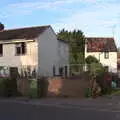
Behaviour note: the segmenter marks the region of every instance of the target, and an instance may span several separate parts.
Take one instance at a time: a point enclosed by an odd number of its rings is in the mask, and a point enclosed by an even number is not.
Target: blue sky
[[[4,24],[6,29],[13,28],[17,28],[27,26],[47,25],[51,24],[54,29],[57,33],[60,29],[64,28],[69,30],[78,29],[82,30],[86,36],[90,36],[113,37],[114,34],[117,46],[120,46],[120,0],[3,0],[5,1],[1,1],[0,8],[0,21]]]

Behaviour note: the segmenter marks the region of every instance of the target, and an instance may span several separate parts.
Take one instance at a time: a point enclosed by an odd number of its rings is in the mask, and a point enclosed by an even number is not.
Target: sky
[[[74,30],[74,29],[78,30],[78,29],[83,31],[84,35],[88,37],[114,37],[115,38],[117,47],[119,47],[120,45],[120,0],[6,0],[2,0],[0,4],[0,22],[1,22],[5,25],[5,29],[17,28],[30,26],[51,25],[55,31],[56,33],[60,30],[64,28],[67,30]]]

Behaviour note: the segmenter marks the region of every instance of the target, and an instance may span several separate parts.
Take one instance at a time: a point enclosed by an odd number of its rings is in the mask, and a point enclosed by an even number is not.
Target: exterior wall
[[[37,42],[27,42],[26,49],[27,49],[27,53],[25,55],[17,56],[15,54],[15,46],[14,42],[13,44],[3,44],[3,55],[4,56],[0,57],[0,66],[6,66],[17,67],[23,65],[37,65],[37,60],[38,62],[37,57]]]
[[[90,55],[94,56],[95,57],[98,59],[99,59],[99,53],[100,55],[100,61],[104,66],[108,66],[109,67],[109,71],[112,72],[117,72],[117,52],[109,52],[109,59],[105,59],[104,56],[104,51],[103,53],[97,52],[86,52],[86,49],[85,51],[85,58]]]
[[[85,91],[86,93],[85,89],[89,87],[89,80],[87,79],[82,79],[76,78],[72,79],[68,78],[69,79],[65,79],[58,77],[50,77],[52,78],[48,78],[48,91],[47,96],[52,97],[62,96],[63,98],[63,96],[66,97],[64,96],[69,97],[84,97],[85,95]]]
[[[68,43],[65,43],[59,40],[58,41],[58,53],[59,63],[60,67],[62,65],[63,66],[64,65],[68,65],[69,63],[69,54],[68,47]]]
[[[49,28],[42,33],[38,38],[38,76],[53,76],[53,65],[59,64],[58,63],[58,42],[56,34],[54,32],[51,27]]]
[[[119,73],[120,71],[120,52],[118,52],[117,55],[117,69]]]

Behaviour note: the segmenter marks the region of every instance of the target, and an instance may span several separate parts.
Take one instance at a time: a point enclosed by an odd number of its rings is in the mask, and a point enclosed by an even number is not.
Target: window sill
[[[27,54],[15,54],[15,56],[25,56]]]

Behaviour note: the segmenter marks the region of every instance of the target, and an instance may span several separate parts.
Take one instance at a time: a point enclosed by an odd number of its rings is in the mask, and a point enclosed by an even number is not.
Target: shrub
[[[95,57],[90,55],[91,56],[88,56],[85,60],[86,63],[89,64],[95,63],[99,63],[99,62]]]
[[[0,96],[9,97],[14,95],[15,96],[21,96],[20,92],[19,94],[18,92],[15,88],[14,90],[14,84],[11,82],[13,81],[8,78],[0,78]]]
[[[88,70],[91,74],[93,74],[97,75],[104,72],[105,70],[103,66],[99,61],[100,60],[98,60],[93,56],[88,56],[85,61],[86,61]]]

